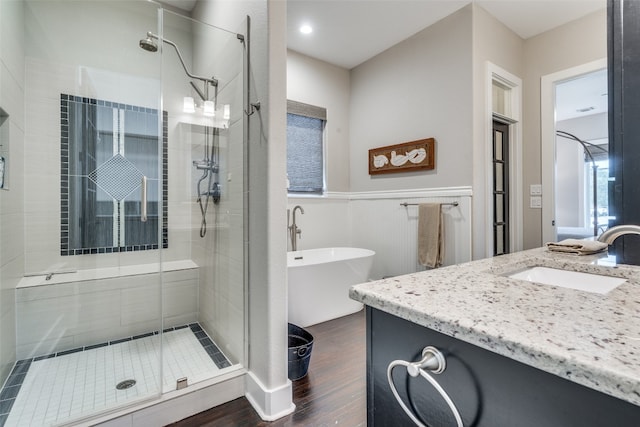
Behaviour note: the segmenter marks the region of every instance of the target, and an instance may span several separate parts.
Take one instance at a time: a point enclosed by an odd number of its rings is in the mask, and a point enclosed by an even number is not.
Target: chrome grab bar
[[[147,220],[147,178],[146,176],[142,176],[141,183],[141,222],[146,222]]]

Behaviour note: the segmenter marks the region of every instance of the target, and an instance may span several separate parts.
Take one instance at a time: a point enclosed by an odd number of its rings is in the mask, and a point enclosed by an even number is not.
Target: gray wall
[[[474,4],[473,15],[473,70],[474,74],[473,87],[474,100],[473,105],[473,221],[473,257],[477,259],[493,255],[486,252],[487,244],[487,232],[491,233],[492,217],[486,213],[490,207],[491,189],[488,184],[492,178],[492,173],[487,157],[487,147],[491,142],[485,139],[492,124],[489,118],[491,113],[487,111],[487,101],[492,94],[487,92],[487,81],[490,77],[487,68],[487,61],[522,79],[524,64],[524,40],[479,6]],[[515,188],[514,193],[521,190]]]
[[[350,166],[349,145],[350,119],[349,109],[350,97],[350,74],[348,70],[327,63],[289,50],[287,56],[287,99],[327,108],[327,122],[325,132],[325,156],[326,190],[332,192],[342,192],[349,191]]]
[[[469,5],[371,59],[353,69],[351,74],[350,191],[371,191],[464,186],[472,183],[473,158],[472,137],[473,82],[472,67],[472,6]],[[411,141],[430,137],[436,140],[436,167],[432,171],[369,176],[368,171],[368,149]]]
[[[607,57],[606,10],[603,9],[560,27],[526,40],[525,45],[523,128],[523,158],[527,160],[523,164],[524,224],[524,249],[542,246],[542,210],[529,208],[528,191],[530,184],[540,184],[542,179],[541,160],[540,108],[540,77],[599,59]]]

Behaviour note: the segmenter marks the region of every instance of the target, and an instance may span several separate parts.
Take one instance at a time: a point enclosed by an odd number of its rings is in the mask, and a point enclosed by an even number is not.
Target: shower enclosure
[[[3,29],[0,56],[0,149],[4,175],[0,195],[0,426],[73,424],[189,391],[193,387],[243,374],[246,355],[245,288],[246,143],[245,126],[247,22],[230,23],[232,31],[207,25],[149,2],[1,0],[0,25]]]

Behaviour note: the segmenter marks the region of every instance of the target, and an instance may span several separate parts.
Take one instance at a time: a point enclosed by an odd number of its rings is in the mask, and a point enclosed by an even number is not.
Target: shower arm
[[[178,47],[175,43],[167,39],[161,38],[157,35],[149,31],[147,34],[148,37],[160,40],[164,43],[171,45],[175,50],[181,63],[186,74],[191,78],[199,80],[212,85],[213,86],[217,86],[218,82],[217,79],[199,76],[192,74],[188,69],[186,65]]]

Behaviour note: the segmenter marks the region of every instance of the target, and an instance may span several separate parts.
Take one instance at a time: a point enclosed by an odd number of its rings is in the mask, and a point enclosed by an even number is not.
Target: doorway
[[[557,241],[569,238],[585,238],[600,234],[606,227],[609,219],[607,186],[608,178],[608,114],[606,58],[545,76],[541,80],[542,183],[544,190],[542,196],[542,229],[544,242]]]
[[[493,240],[494,244],[493,251],[494,256],[510,253],[509,193],[509,125],[494,119],[493,124],[493,156],[492,160],[493,174],[493,208],[494,213],[493,224]]]
[[[487,99],[484,154],[486,167],[486,180],[484,186],[484,221],[485,237],[483,251],[485,257],[493,256],[522,250],[523,242],[523,203],[522,192],[516,190],[522,187],[522,80],[515,75],[487,61],[486,85]]]

